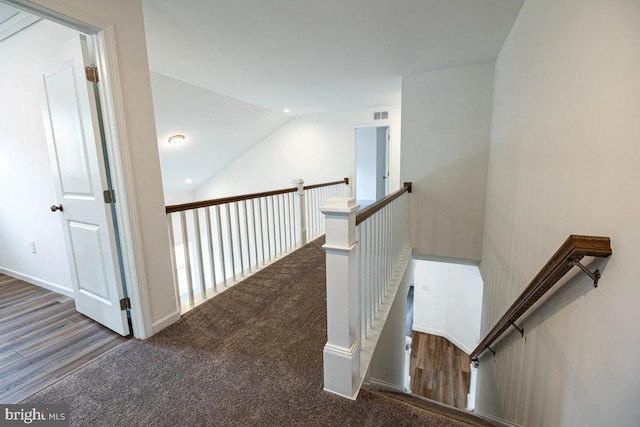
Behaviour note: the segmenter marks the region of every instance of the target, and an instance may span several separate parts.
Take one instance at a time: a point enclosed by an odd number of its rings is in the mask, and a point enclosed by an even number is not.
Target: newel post
[[[293,179],[292,184],[297,187],[296,193],[297,197],[294,197],[295,225],[297,236],[297,240],[304,246],[307,242],[306,233],[307,235],[306,224],[305,199],[304,192],[304,179]]]
[[[327,342],[323,350],[324,368],[324,389],[335,394],[354,399],[361,383],[360,366],[360,350],[359,323],[360,311],[356,252],[355,225],[356,212],[359,208],[354,198],[331,198],[326,201],[321,210],[325,216],[326,242],[323,247],[326,252],[327,327]]]

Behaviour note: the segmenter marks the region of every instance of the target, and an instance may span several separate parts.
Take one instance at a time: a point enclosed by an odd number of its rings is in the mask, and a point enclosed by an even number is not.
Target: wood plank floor
[[[412,338],[412,345],[410,358],[411,388],[412,393],[421,396],[458,408],[464,409],[466,406],[470,383],[470,357],[465,353],[446,339],[441,337],[414,331]]]
[[[0,273],[0,403],[16,403],[51,384],[102,355],[127,340],[76,311],[73,299],[27,283]]]

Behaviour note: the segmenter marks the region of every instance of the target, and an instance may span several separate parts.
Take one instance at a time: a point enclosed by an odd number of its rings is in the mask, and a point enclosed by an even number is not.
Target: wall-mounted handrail
[[[233,196],[194,202],[166,206],[166,214],[170,213],[202,208],[253,199],[290,193],[298,191],[299,190],[295,187],[283,189]],[[340,184],[349,184],[349,178],[347,177],[342,180],[306,186],[304,186],[304,190],[308,190],[316,188],[325,187]]]
[[[388,195],[365,208],[357,212],[356,219],[356,226],[363,222],[367,219],[372,216],[406,192],[411,193],[412,191],[412,182],[405,182],[402,188]]]
[[[487,349],[495,353],[491,346],[509,327],[514,326],[523,334],[523,330],[515,326],[515,322],[544,295],[566,274],[575,266],[578,266],[594,280],[594,286],[596,286],[600,275],[599,271],[589,272],[579,261],[584,257],[609,257],[612,253],[609,237],[570,235],[563,244],[550,259],[532,281],[470,355],[472,360],[477,363],[480,355]]]

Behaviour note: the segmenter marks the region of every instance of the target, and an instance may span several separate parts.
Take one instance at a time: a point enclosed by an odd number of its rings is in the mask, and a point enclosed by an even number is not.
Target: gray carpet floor
[[[362,389],[356,402],[322,391],[322,352],[326,339],[325,257],[320,238],[250,277],[226,292],[189,312],[178,322],[147,340],[130,340],[93,362],[26,400],[25,402],[46,404],[65,403],[70,405],[72,426],[419,426],[461,426],[465,424]]]

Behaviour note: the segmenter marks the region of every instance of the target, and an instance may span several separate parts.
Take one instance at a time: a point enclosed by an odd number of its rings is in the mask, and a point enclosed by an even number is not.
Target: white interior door
[[[376,200],[379,200],[385,197],[388,193],[388,166],[387,157],[388,135],[388,131],[389,127],[377,127],[376,131],[375,158],[376,164]]]
[[[123,289],[116,249],[113,222],[109,205],[105,203],[104,192],[108,187],[93,84],[86,79],[84,68],[88,63],[86,40],[78,35],[48,57],[39,72],[43,90],[43,116],[58,199],[51,208],[52,214],[61,215],[71,273],[76,307],[78,311],[122,335],[130,334],[126,311],[120,309],[120,301],[123,297]]]

